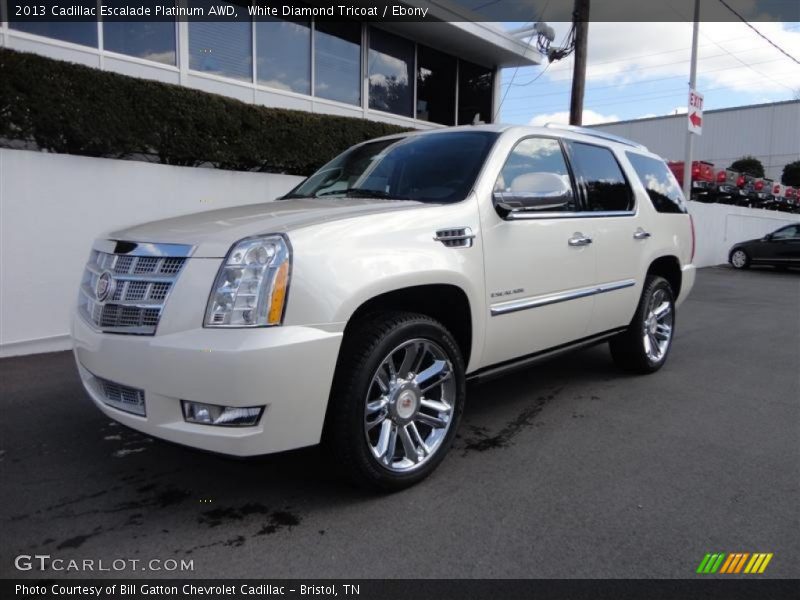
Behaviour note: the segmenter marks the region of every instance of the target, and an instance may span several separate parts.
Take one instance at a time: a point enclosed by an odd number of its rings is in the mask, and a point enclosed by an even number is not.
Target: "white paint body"
[[[628,325],[635,311],[649,265],[659,257],[674,257],[680,265],[682,282],[677,304],[684,300],[694,284],[691,223],[687,214],[657,214],[625,155],[632,147],[576,133],[537,128],[484,126],[500,133],[470,193],[462,202],[445,205],[366,199],[301,199],[214,211],[136,226],[107,234],[106,239],[192,245],[196,248],[170,294],[155,336],[116,335],[98,332],[76,314],[73,319],[74,352],[85,379],[88,372],[118,383],[146,390],[147,418],[112,409],[90,390],[97,406],[111,417],[145,433],[187,445],[235,455],[263,454],[319,443],[338,353],[348,320],[362,304],[383,293],[425,284],[448,284],[460,288],[469,300],[472,332],[467,373]],[[493,207],[492,188],[510,150],[520,138],[533,135],[553,135],[606,146],[615,153],[636,195],[636,209],[627,214],[607,216],[554,213],[528,220],[504,220]],[[226,329],[203,328],[204,312],[214,278],[230,246],[244,237],[273,233],[286,234],[292,246],[292,273],[283,325],[274,328]],[[227,428],[186,423],[181,415],[180,399],[232,406],[268,405],[257,427]],[[530,309],[492,315],[508,303],[536,301],[586,288],[593,295]],[[471,247],[447,247],[433,239],[436,230],[469,227],[476,236]],[[592,237],[595,243],[579,248],[567,244],[576,231]],[[624,287],[597,294],[594,290],[627,281]],[[651,233],[648,239],[633,239],[638,228]],[[522,290],[510,296],[496,297],[501,290]]]

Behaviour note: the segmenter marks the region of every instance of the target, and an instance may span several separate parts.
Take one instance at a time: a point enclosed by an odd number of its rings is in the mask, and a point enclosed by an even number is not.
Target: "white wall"
[[[718,204],[708,204],[692,201],[688,203],[690,213],[694,220],[696,235],[695,265],[701,267],[727,263],[730,246],[741,241],[757,238],[782,226],[800,221],[800,215],[794,214]]]
[[[195,212],[271,200],[294,187],[301,178],[292,176],[178,167],[136,162],[0,149],[0,356],[68,349],[69,314],[77,295],[77,287],[93,240],[103,232],[142,222]]]
[[[212,209],[271,200],[292,188],[301,178],[289,176],[176,167],[136,162],[0,149],[0,356],[57,350],[68,348],[69,313],[77,296],[77,288],[92,241],[103,232],[141,222]],[[800,216],[738,207],[689,202],[697,233],[696,265],[703,266],[725,263],[729,247],[737,241],[758,237],[786,223],[800,221]]]

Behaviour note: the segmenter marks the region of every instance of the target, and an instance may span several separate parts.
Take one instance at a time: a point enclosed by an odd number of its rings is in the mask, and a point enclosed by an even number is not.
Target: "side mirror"
[[[770,241],[773,237],[774,236],[770,233],[768,233],[761,239],[764,241]]]
[[[567,206],[572,199],[572,190],[562,177],[554,173],[531,173],[519,176],[513,180],[508,190],[494,192],[493,197],[496,209],[502,218],[506,218],[513,213],[533,211],[547,211],[560,210]]]

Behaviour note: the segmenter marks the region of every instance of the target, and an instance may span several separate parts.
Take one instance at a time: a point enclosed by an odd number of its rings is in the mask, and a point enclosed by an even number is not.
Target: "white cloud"
[[[632,23],[591,22],[589,29],[587,79],[588,83],[627,84],[647,79],[674,77],[673,83],[663,82],[665,86],[680,87],[688,81],[692,26],[690,22]],[[700,27],[698,64],[698,77],[705,88],[727,88],[738,91],[790,92],[800,79],[800,67],[741,22],[701,22]],[[759,31],[788,52],[800,58],[800,30],[788,30],[779,22],[760,21],[753,24]],[[551,81],[566,81],[571,79],[573,58],[569,57],[550,66],[547,76]],[[567,23],[554,24],[557,32],[555,45],[559,44],[569,27]]]
[[[530,120],[529,124],[535,126],[542,126],[548,123],[569,124],[569,111],[563,111],[546,114],[536,115]],[[620,118],[616,115],[604,115],[589,109],[584,109],[583,114],[583,125],[590,125],[618,121]]]

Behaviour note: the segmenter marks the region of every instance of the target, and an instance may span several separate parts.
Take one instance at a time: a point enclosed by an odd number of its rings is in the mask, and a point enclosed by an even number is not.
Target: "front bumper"
[[[84,386],[97,407],[109,417],[147,435],[214,452],[240,456],[265,454],[316,444],[320,440],[331,384],[343,332],[336,326],[317,327],[289,326],[259,329],[198,329],[153,336],[106,334],[95,331],[75,313],[72,324],[74,352]],[[249,427],[226,427],[194,424],[183,421],[181,399],[205,403],[232,406],[268,405],[257,426]],[[93,381],[93,376],[145,391],[146,417],[139,416],[108,406]]]

